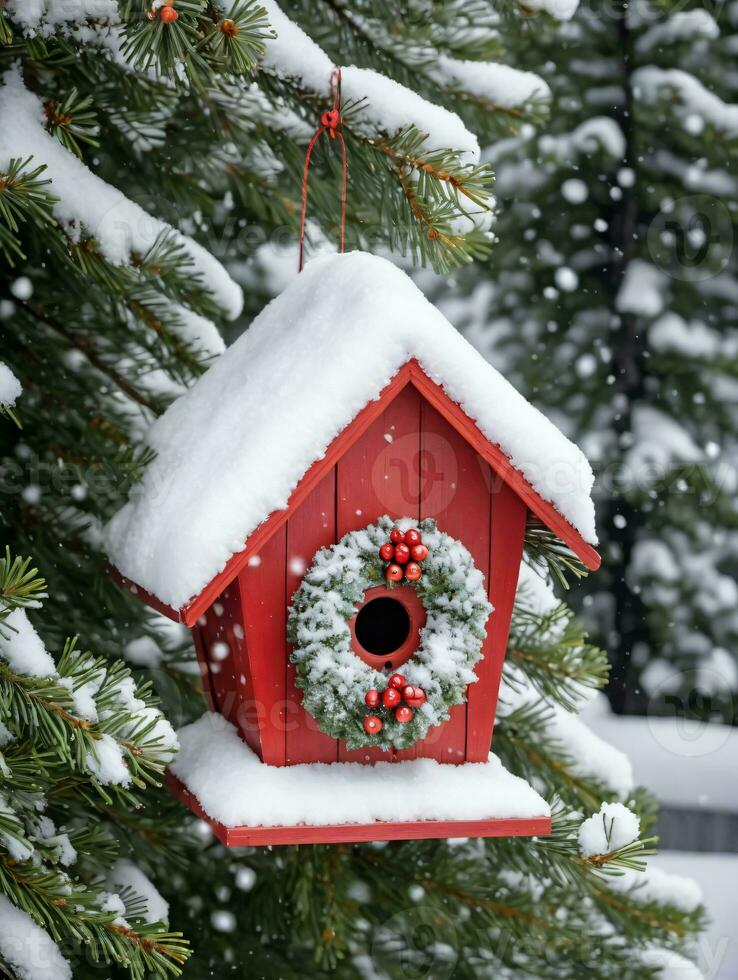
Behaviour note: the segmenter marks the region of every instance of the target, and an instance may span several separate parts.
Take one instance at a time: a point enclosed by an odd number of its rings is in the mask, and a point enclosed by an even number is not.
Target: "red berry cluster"
[[[370,689],[366,694],[364,699],[367,707],[372,708],[383,707],[389,711],[393,711],[396,721],[404,724],[410,722],[414,715],[414,709],[419,708],[426,700],[425,692],[419,687],[407,684],[405,677],[398,673],[394,673],[389,679],[387,688],[381,693],[375,689]],[[383,721],[378,715],[370,714],[365,717],[363,722],[364,730],[371,735],[379,734],[383,727]]]
[[[429,554],[427,546],[423,544],[420,532],[414,527],[403,533],[396,526],[390,533],[390,541],[380,547],[379,554],[383,561],[388,562],[385,572],[385,576],[389,582],[402,582],[403,577],[408,581],[413,582],[420,579],[422,572],[420,564]]]

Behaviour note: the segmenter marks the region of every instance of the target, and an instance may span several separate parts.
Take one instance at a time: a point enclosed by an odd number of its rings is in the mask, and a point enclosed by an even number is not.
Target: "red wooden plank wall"
[[[315,554],[320,548],[332,545],[336,541],[335,488],[335,467],[310,494],[306,500],[290,518],[287,527],[286,572],[286,597],[288,606]],[[308,762],[335,762],[339,758],[337,741],[320,732],[314,718],[302,707],[302,691],[294,686],[295,669],[288,660],[286,679],[286,760],[287,765]]]
[[[501,479],[495,478],[492,485],[491,501],[490,556],[488,586],[490,600],[495,609],[489,621],[485,658],[476,668],[480,681],[470,688],[467,709],[473,721],[467,729],[467,761],[486,761],[490,749],[501,674],[506,653],[510,624],[523,552],[527,510],[525,502]]]
[[[349,531],[361,528],[385,513],[396,519],[404,516],[419,517],[420,457],[420,395],[409,384],[387,407],[382,414],[354,444],[336,466],[336,539]],[[401,753],[393,753],[370,748],[350,751],[342,742],[339,747],[339,761],[390,761],[394,758],[411,758],[415,756],[415,748]]]
[[[209,711],[219,711],[210,668],[207,637],[204,632],[205,616],[202,616],[202,622],[195,625],[192,630],[193,640],[197,656],[198,666],[205,698]]]
[[[209,704],[240,729],[247,743],[257,752],[260,748],[259,730],[254,716],[253,705],[254,700],[243,625],[239,585],[237,580],[224,590],[197,624],[195,631],[198,656],[206,659],[210,686]]]
[[[239,575],[243,621],[246,632],[254,704],[260,735],[262,760],[271,765],[285,765],[286,680],[287,676],[286,641],[286,593],[285,566],[287,526],[283,525],[269,540],[258,555],[251,559]]]
[[[442,416],[423,398],[422,407],[422,462],[421,499],[422,517],[433,517],[445,532],[464,543],[488,584],[489,578],[490,505],[489,486],[492,479],[488,465]],[[449,721],[432,731],[419,749],[419,755],[449,762],[463,762],[466,754],[467,705],[460,705],[451,709]]]
[[[239,725],[250,745],[260,749],[263,760],[272,765],[341,761],[373,762],[425,757],[451,762],[485,759],[489,750],[499,677],[507,640],[506,618],[510,615],[522,549],[526,507],[514,491],[493,474],[487,462],[411,384],[405,387],[339,460],[293,514],[240,573],[238,587],[228,594],[228,621],[234,623],[241,614],[249,644],[229,633],[232,657],[226,658],[211,679],[218,709]],[[468,704],[455,707],[447,724],[431,730],[427,740],[403,752],[384,752],[374,749],[350,750],[320,733],[314,719],[302,708],[302,693],[296,688],[286,640],[286,610],[315,552],[386,513],[393,517],[435,518],[443,530],[464,542],[485,578],[497,611],[490,620],[483,659],[476,670],[481,680],[469,688]],[[233,699],[245,701],[245,707],[234,717]],[[248,651],[249,668],[242,669]]]

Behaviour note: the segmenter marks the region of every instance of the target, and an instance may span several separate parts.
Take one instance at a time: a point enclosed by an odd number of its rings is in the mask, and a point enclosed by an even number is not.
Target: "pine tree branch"
[[[132,385],[117,371],[105,362],[99,355],[94,345],[85,338],[68,330],[58,320],[41,309],[35,304],[26,301],[24,305],[34,317],[67,341],[72,346],[83,352],[92,365],[116,385],[131,400],[150,411],[155,415],[160,415],[163,410],[163,406],[142,393]]]
[[[427,229],[426,234],[431,241],[439,241],[451,251],[458,249],[462,241],[461,236],[452,237],[445,234],[433,224],[432,218],[421,204],[411,184],[404,167],[400,166],[393,168],[408,203],[411,213],[416,220]]]

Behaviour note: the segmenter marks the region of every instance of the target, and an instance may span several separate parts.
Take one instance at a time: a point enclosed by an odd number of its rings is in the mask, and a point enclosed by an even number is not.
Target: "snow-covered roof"
[[[273,512],[285,508],[298,482],[338,435],[410,359],[416,359],[429,378],[441,386],[492,443],[498,446],[544,500],[550,501],[588,543],[596,543],[591,487],[594,477],[585,456],[458,333],[404,272],[385,259],[360,252],[317,258],[254,321],[248,331],[150,428],[147,441],[157,454],[129,501],[107,526],[108,554],[121,573],[168,605],[178,609],[210,583],[251,534]]]

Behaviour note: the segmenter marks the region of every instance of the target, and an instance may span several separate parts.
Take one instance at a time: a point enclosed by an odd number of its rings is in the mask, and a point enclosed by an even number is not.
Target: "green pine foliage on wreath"
[[[295,594],[289,614],[288,635],[294,647],[291,658],[297,670],[297,685],[302,689],[304,707],[315,717],[323,734],[346,741],[350,749],[371,746],[386,749],[405,749],[426,737],[430,728],[448,720],[450,707],[466,702],[466,687],[478,679],[473,668],[481,658],[486,623],[492,609],[487,597],[483,577],[465,546],[439,529],[431,518],[417,524],[430,555],[423,561],[423,575],[413,585],[428,614],[415,655],[401,667],[408,684],[423,688],[427,700],[415,711],[411,722],[397,722],[392,712],[367,708],[363,699],[369,689],[385,689],[389,676],[363,662],[353,651],[349,623],[368,589],[386,583],[385,564],[378,552],[396,525],[403,531],[417,523],[408,518],[395,522],[385,515],[365,528],[347,533],[335,546],[320,550]],[[384,727],[374,735],[364,731],[364,717],[378,710]]]

